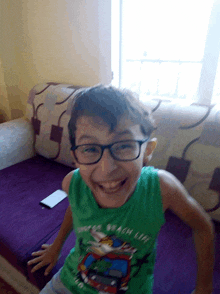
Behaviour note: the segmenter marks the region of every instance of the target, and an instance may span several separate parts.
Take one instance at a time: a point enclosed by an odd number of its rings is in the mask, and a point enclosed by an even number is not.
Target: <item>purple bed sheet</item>
[[[59,229],[63,220],[65,212],[68,206],[68,199],[66,198],[52,209],[44,208],[39,204],[40,201],[58,189],[61,189],[61,184],[65,175],[72,170],[71,168],[47,159],[38,155],[34,157],[0,171],[0,203],[1,207],[0,214],[0,254],[25,275],[28,276],[27,261],[30,259],[31,253],[53,236]]]

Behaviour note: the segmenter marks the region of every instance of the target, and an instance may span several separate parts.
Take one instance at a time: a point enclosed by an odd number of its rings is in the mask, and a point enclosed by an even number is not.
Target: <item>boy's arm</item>
[[[73,222],[71,209],[70,205],[69,205],[66,211],[63,222],[60,229],[58,234],[56,238],[53,243],[54,245],[54,246],[62,248],[63,245],[65,241],[73,229]],[[62,185],[62,190],[66,192],[68,195],[69,191],[69,187],[72,176],[74,171],[71,171],[71,172],[67,174],[63,180]]]
[[[57,236],[53,243],[53,246],[58,249],[56,250],[61,250],[62,247],[65,241],[73,229],[73,225],[72,214],[70,204],[67,209],[65,214],[64,219],[61,226]]]
[[[59,257],[60,252],[65,241],[70,233],[73,229],[73,222],[71,208],[72,207],[68,206],[60,229],[56,238],[53,243],[52,245],[44,244],[42,246],[42,250],[35,252],[31,253],[33,254],[31,255],[36,257],[28,262],[28,265],[37,264],[32,268],[31,272],[34,272],[44,266],[48,265],[48,266],[45,271],[45,275],[48,275],[49,273],[55,265]],[[64,179],[62,183],[62,188],[68,195],[69,189],[69,187],[73,172],[70,172]]]
[[[164,210],[170,209],[181,219],[188,225],[192,228],[194,236],[194,240],[196,253],[197,257],[197,278],[196,285],[195,294],[211,294],[213,287],[213,278],[214,256],[214,227],[212,221],[210,217],[205,211],[188,193],[182,184],[171,174],[161,169],[158,173],[160,180],[162,200],[163,200]]]

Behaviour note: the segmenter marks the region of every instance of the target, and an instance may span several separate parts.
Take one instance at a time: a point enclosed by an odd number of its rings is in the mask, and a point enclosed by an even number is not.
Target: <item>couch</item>
[[[66,256],[75,243],[75,236],[74,231],[68,238],[63,248],[59,261],[48,277],[43,276],[44,268],[33,274],[30,267],[26,262],[31,259],[31,253],[39,249],[43,243],[51,244],[55,238],[60,227],[69,201],[65,199],[53,208],[49,209],[41,206],[40,201],[61,187],[62,180],[67,173],[75,168],[71,159],[67,126],[70,116],[72,103],[75,95],[82,87],[58,83],[43,83],[35,86],[30,92],[27,104],[26,116],[21,118],[0,124],[0,201],[1,205],[0,220],[0,255],[23,275],[32,284],[40,290],[52,276],[62,265]],[[152,99],[145,103],[152,111],[156,127],[152,137],[158,138],[158,144],[150,164],[156,167],[168,170],[178,178],[189,192],[206,210],[215,221],[220,221],[220,105],[213,105],[209,106],[181,102],[176,103],[168,100]]]

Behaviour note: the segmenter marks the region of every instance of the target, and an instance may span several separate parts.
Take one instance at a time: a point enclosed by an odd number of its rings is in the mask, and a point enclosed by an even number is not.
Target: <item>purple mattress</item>
[[[0,217],[0,254],[6,258],[11,264],[17,268],[27,276],[27,262],[30,258],[31,253],[53,236],[59,229],[63,220],[65,212],[68,206],[68,200],[67,198],[51,209],[44,208],[38,203],[57,189],[61,189],[61,184],[64,177],[67,173],[71,171],[71,168],[37,155],[34,157],[0,171],[0,202],[1,206]]]
[[[165,212],[166,222],[161,230],[158,238],[157,255],[154,274],[155,275],[154,284],[154,294],[190,294],[195,287],[197,267],[196,256],[191,228],[184,223],[175,215],[169,210]],[[213,294],[220,294],[220,223],[214,221],[215,229],[215,262],[213,280]]]

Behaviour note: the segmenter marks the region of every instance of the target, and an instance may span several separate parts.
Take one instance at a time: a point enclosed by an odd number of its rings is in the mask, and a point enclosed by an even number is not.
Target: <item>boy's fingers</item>
[[[53,264],[50,264],[45,271],[44,275],[45,273],[45,277],[46,276],[49,274],[53,267]]]
[[[44,244],[41,246],[44,250],[40,250],[32,253],[32,256],[35,256],[44,254],[45,252],[45,248],[46,249],[51,245],[45,244]]]
[[[28,265],[34,264],[38,262],[42,261],[42,257],[38,257],[38,258],[33,259],[29,261],[28,260]]]
[[[47,248],[51,245],[47,244],[44,244],[40,247],[45,248]]]
[[[33,268],[31,271],[31,273],[35,272],[36,271],[42,267],[46,265],[45,264],[43,261],[39,263],[34,267]]]
[[[45,252],[41,250],[40,251],[34,252],[30,255],[35,256],[41,255]]]

